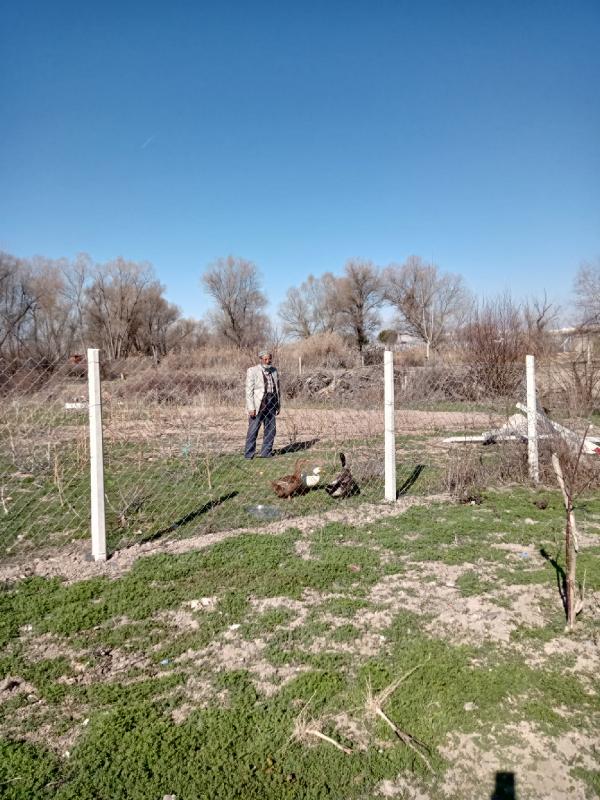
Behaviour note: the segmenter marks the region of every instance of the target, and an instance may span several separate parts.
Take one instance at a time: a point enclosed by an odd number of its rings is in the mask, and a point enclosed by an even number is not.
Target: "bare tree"
[[[344,275],[336,281],[337,301],[340,330],[350,338],[357,348],[361,352],[380,323],[379,309],[383,302],[383,286],[379,272],[371,261],[353,259],[346,262]]]
[[[14,360],[22,357],[26,352],[31,326],[33,311],[37,302],[37,297],[31,285],[31,271],[25,261],[16,258],[7,253],[0,253],[0,355],[9,360]]]
[[[174,324],[170,326],[167,332],[167,350],[170,352],[190,352],[207,344],[209,340],[210,336],[207,324],[202,320],[197,320],[190,318],[180,318]]]
[[[429,358],[431,348],[435,350],[444,342],[451,328],[457,327],[463,319],[469,307],[471,299],[461,276],[449,273],[441,273],[436,265],[426,263],[416,256],[410,256],[402,266],[390,265],[384,272],[385,298],[399,313],[401,323],[410,333],[423,341],[426,346],[426,357]]]
[[[68,279],[74,276],[74,267],[67,259],[53,260],[42,257],[35,257],[31,262],[31,271],[30,284],[37,299],[32,312],[32,321],[30,337],[31,352],[34,357],[52,362],[66,358],[73,349],[74,343],[81,333],[81,322],[78,308],[73,302]]]
[[[282,321],[284,334],[299,339],[307,339],[316,332],[316,319],[307,294],[304,290],[305,284],[298,287],[293,287],[287,290],[286,297],[279,307],[278,314]],[[309,276],[309,282],[313,276]]]
[[[552,336],[551,329],[556,324],[560,311],[559,307],[549,302],[545,290],[542,298],[534,298],[524,303],[522,311],[526,330],[528,353],[540,357],[548,356],[556,350],[556,339]]]
[[[216,308],[209,316],[216,333],[239,348],[253,345],[264,337],[269,327],[269,322],[263,311],[267,304],[267,300],[261,288],[258,270],[255,264],[245,259],[229,256],[225,258],[220,258],[208,266],[202,277],[202,281],[207,291],[216,303]]]
[[[90,282],[93,267],[91,257],[85,253],[81,253],[76,256],[75,260],[63,269],[63,298],[71,310],[70,320],[71,332],[71,339],[73,346],[79,348],[82,352],[86,349],[87,343],[85,336],[85,325],[84,321],[86,298],[86,289]]]
[[[596,263],[584,262],[580,267],[575,278],[574,287],[576,298],[576,306],[578,313],[578,322],[581,327],[600,326],[600,259],[596,259]]]
[[[109,358],[124,357],[134,352],[152,354],[156,360],[167,352],[167,330],[178,318],[181,312],[163,297],[164,287],[154,278],[151,266],[118,259],[105,265],[93,266],[89,256],[81,253],[72,263],[66,259],[54,260],[38,256],[28,260],[17,259],[7,254],[0,254],[0,354],[16,364],[28,358],[49,364],[65,359],[75,348],[84,349],[88,341],[102,348]]]
[[[138,323],[135,330],[134,341],[135,347],[138,352],[152,356],[155,364],[159,364],[160,359],[167,354],[168,331],[181,315],[179,308],[166,300],[163,296],[164,288],[159,282],[153,282],[143,291],[137,310]]]
[[[110,360],[125,357],[135,349],[135,338],[140,325],[140,311],[144,292],[155,283],[151,266],[146,263],[129,262],[119,258],[97,268],[93,282],[87,290],[86,318],[90,333],[106,353]]]
[[[67,355],[77,337],[81,339],[83,325],[82,314],[84,286],[87,278],[86,257],[80,256],[73,264],[63,258],[57,261],[38,256],[29,260],[17,259],[6,254],[0,254],[0,350],[6,356],[9,350],[14,358],[28,357],[53,362]]]
[[[319,333],[326,333],[335,331],[338,325],[339,317],[339,308],[336,278],[330,273],[326,273],[318,279],[311,275],[298,287],[290,288],[286,294],[286,298],[280,306],[278,313],[283,323],[283,334],[294,338],[305,339]]]

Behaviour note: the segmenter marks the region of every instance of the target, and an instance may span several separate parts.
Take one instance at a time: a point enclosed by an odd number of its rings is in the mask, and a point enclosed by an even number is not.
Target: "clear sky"
[[[579,263],[600,257],[600,0],[330,0],[274,1],[80,2],[15,0],[1,4],[0,18],[0,248],[19,256],[72,257],[84,251],[100,262],[119,256],[152,262],[169,298],[187,315],[200,316],[209,307],[198,280],[208,262],[231,253],[256,262],[275,307],[288,287],[327,270],[340,273],[349,257],[367,258],[382,266],[415,253],[447,270],[461,273],[475,293],[490,295],[509,288],[518,297],[547,290],[551,298],[566,301]]]

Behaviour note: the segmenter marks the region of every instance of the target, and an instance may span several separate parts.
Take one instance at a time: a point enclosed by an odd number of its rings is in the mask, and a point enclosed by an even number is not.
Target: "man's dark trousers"
[[[260,427],[264,424],[264,431],[262,447],[260,457],[267,457],[272,455],[272,450],[276,432],[276,416],[278,409],[278,400],[276,392],[271,394],[267,393],[263,397],[259,411],[254,418],[250,417],[244,456],[249,459],[254,457],[256,449],[256,442]]]

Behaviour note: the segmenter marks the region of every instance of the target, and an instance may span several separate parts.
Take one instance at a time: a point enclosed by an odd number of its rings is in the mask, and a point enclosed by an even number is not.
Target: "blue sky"
[[[275,308],[288,287],[327,270],[339,273],[348,257],[368,258],[383,266],[416,254],[462,276],[475,293],[489,295],[509,289],[518,297],[546,292],[555,300],[567,302],[579,263],[600,257],[600,5],[599,0],[457,0],[453,2],[404,0],[272,2],[37,2],[4,3],[0,15],[0,248],[20,256],[40,254],[55,258],[87,252],[98,262],[120,257],[151,262],[169,297],[186,315],[201,316],[210,305],[198,281],[208,262],[231,253],[256,262]]]

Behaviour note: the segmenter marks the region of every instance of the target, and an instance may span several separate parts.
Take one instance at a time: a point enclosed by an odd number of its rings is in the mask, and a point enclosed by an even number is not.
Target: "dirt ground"
[[[140,442],[156,439],[160,441],[188,439],[203,444],[211,451],[238,452],[246,434],[247,417],[242,407],[181,406],[173,409],[165,406],[155,408],[153,414],[140,419],[135,408],[113,407],[106,421],[105,438],[107,442]],[[335,443],[382,435],[384,428],[384,410],[283,407],[278,420],[277,448],[315,439]],[[437,432],[481,432],[497,425],[501,417],[482,412],[440,411],[422,411],[397,408],[395,414],[396,431],[398,435],[431,435]]]
[[[479,646],[486,643],[514,648],[527,665],[543,668],[568,654],[575,664],[564,672],[566,681],[572,673],[594,693],[600,668],[600,640],[576,635],[547,642],[527,641],[515,643],[511,635],[522,625],[533,628],[545,625],[544,609],[558,600],[553,584],[499,585],[482,595],[463,596],[458,582],[473,564],[448,565],[441,561],[405,561],[402,573],[382,576],[371,588],[367,599],[371,605],[354,616],[352,622],[359,632],[351,641],[336,641],[330,637],[317,637],[308,646],[310,652],[340,652],[368,658],[386,651],[386,630],[397,615],[407,610],[422,618],[425,630],[432,636],[456,645]],[[571,772],[573,765],[589,770],[598,769],[599,738],[578,729],[553,737],[539,726],[523,721],[493,725],[482,734],[450,733],[439,752],[451,765],[439,783],[426,784],[407,773],[381,783],[373,796],[403,800],[483,800],[514,796],[496,794],[495,776],[513,774],[518,800],[590,800],[589,788]],[[295,665],[273,665],[265,656],[269,635],[246,641],[234,624],[201,649],[185,651],[176,661],[189,673],[182,703],[172,713],[175,722],[182,722],[195,707],[214,704],[215,697],[204,675],[235,669],[247,669],[258,690],[269,698],[306,667]],[[100,575],[116,578],[126,573],[137,559],[159,552],[175,554],[200,549],[244,533],[246,529],[234,529],[182,540],[138,545],[116,553],[108,562],[94,563],[86,560],[87,545],[82,544],[28,561],[0,564],[0,579],[9,582],[29,575],[58,576],[73,582]],[[326,513],[265,525],[259,533],[271,537],[291,528],[301,531],[296,550],[301,558],[312,559],[315,535],[325,523],[337,521],[358,525],[401,514],[416,505],[451,501],[446,495],[427,498],[406,497],[393,504],[365,504],[353,509],[333,509]],[[76,683],[119,678],[135,665],[158,671],[148,660],[133,663],[132,656],[115,649],[99,655],[96,671],[87,675],[79,667],[80,653],[67,651],[57,638],[46,634],[25,642],[30,659],[66,655],[74,666]],[[309,614],[336,595],[309,590],[296,600],[287,597],[249,598],[254,611],[262,613],[279,607],[294,615],[284,624],[288,631],[305,624]],[[194,630],[198,623],[193,614],[214,610],[216,597],[199,597],[156,617],[177,631]],[[332,721],[359,749],[368,747],[369,739],[363,724],[351,714],[341,714]],[[21,691],[33,697],[33,688],[25,681],[0,684],[0,700]],[[585,613],[599,617],[600,593],[588,592]],[[478,577],[493,579],[495,566],[488,562],[477,564]],[[324,612],[321,619],[333,629],[346,623],[347,619]],[[519,557],[522,546],[500,544],[508,562]],[[75,738],[69,733],[56,742],[56,747],[68,752]],[[527,551],[533,567],[543,566],[543,557],[532,547]],[[78,726],[86,726],[84,711],[73,711]],[[46,730],[32,732],[32,741],[45,742]],[[476,696],[464,708],[477,712]],[[387,553],[379,548],[382,565]],[[522,702],[522,698],[508,698],[508,702]]]

